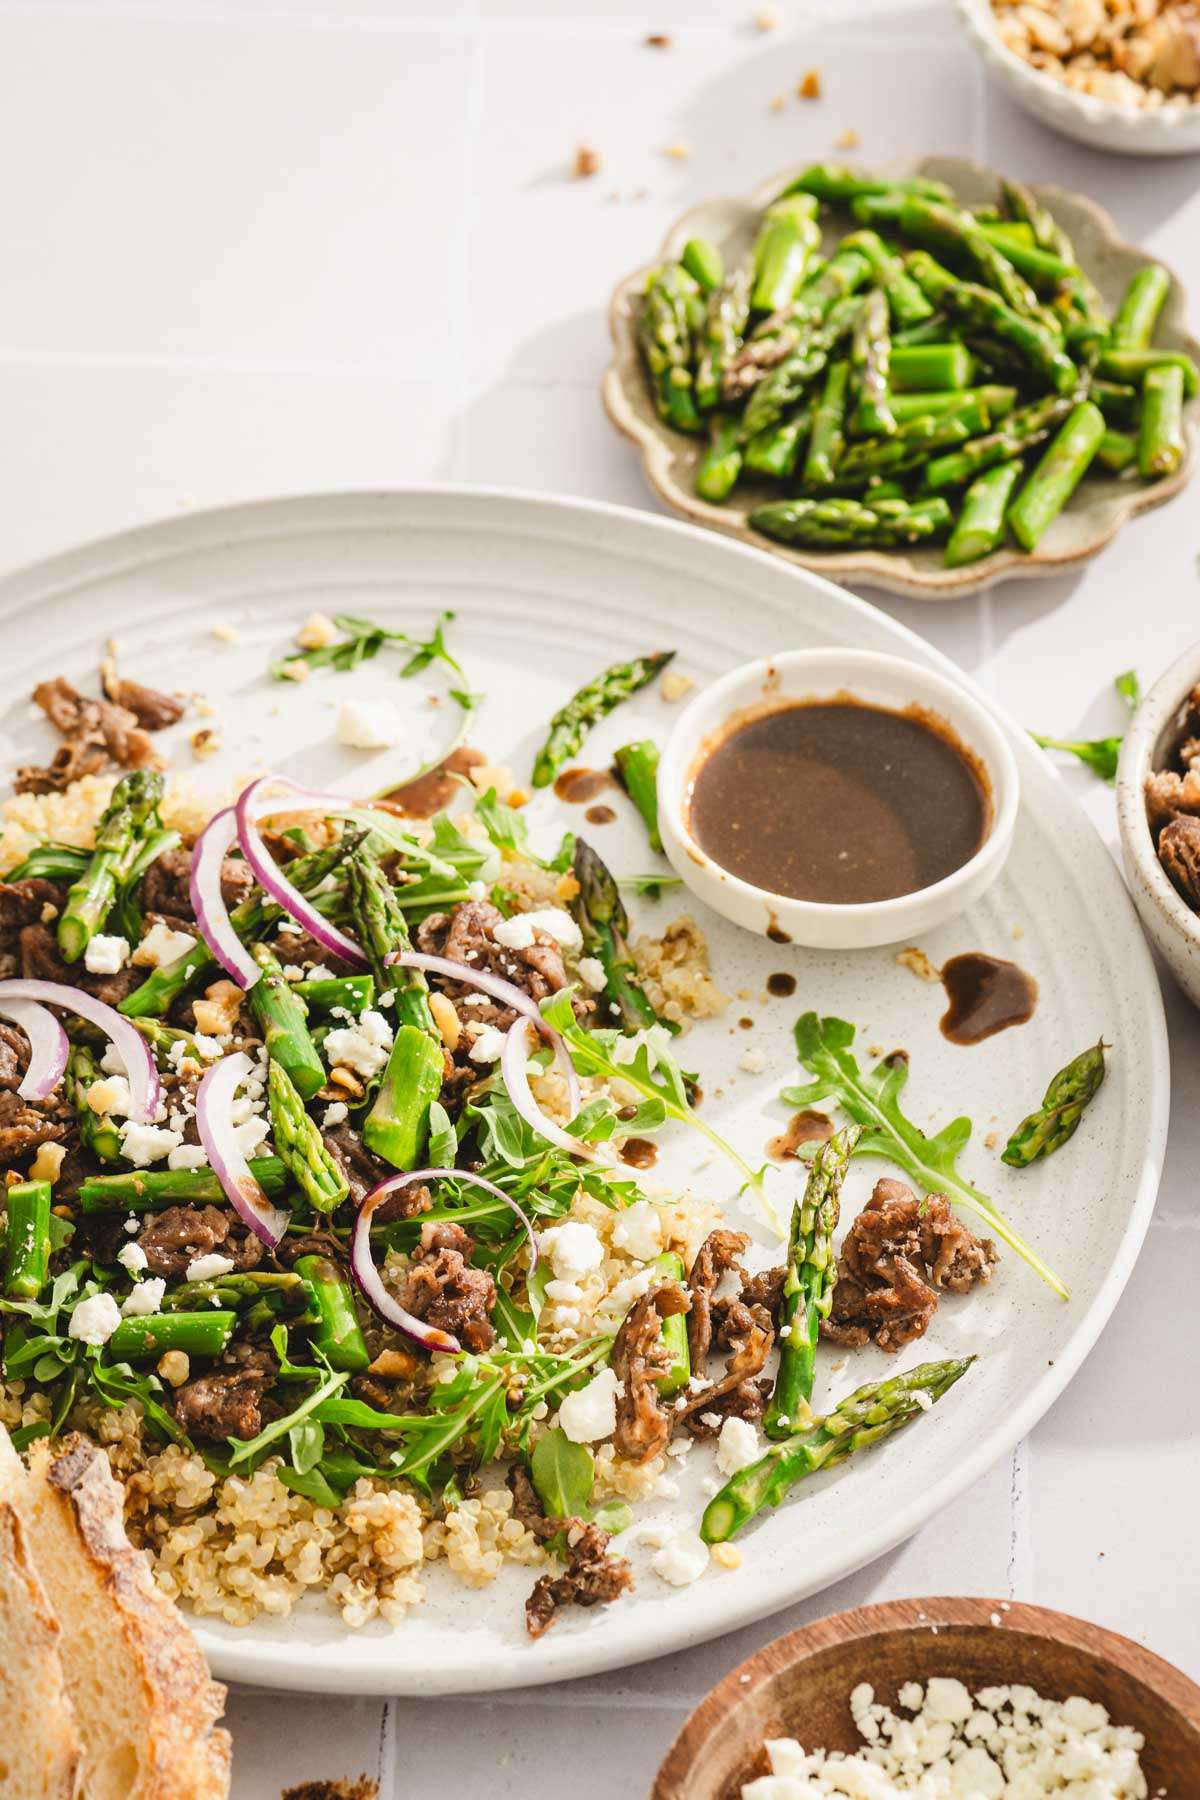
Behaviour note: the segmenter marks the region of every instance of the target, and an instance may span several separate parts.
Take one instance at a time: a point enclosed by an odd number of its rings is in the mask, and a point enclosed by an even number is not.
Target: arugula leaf
[[[1122,734],[1091,740],[1064,740],[1031,732],[1034,741],[1041,747],[1073,755],[1101,779],[1111,784],[1115,779],[1121,749],[1124,739]],[[1131,669],[1117,676],[1114,681],[1114,688],[1131,713],[1135,711],[1141,700],[1141,686],[1136,671]]]
[[[339,672],[350,672],[365,661],[373,659],[387,644],[395,644],[411,650],[411,654],[399,672],[402,677],[412,676],[435,662],[442,662],[461,677],[464,671],[445,645],[444,626],[455,615],[449,611],[439,618],[429,639],[422,640],[402,631],[388,629],[368,619],[348,614],[336,614],[334,622],[344,636],[330,645],[301,651],[271,665],[270,673],[276,679],[287,679],[286,667],[296,662],[303,662],[311,668],[330,667]]]
[[[493,786],[476,800],[475,811],[494,847],[514,858],[522,858],[549,872],[562,874],[571,868],[575,849],[575,834],[566,832],[555,855],[551,860],[539,857],[529,848],[527,822],[518,810],[499,800],[497,791]]]
[[[291,1435],[295,1427],[307,1420],[317,1407],[344,1387],[349,1378],[347,1373],[334,1371],[330,1369],[308,1395],[290,1412],[270,1423],[253,1438],[246,1440],[229,1439],[232,1449],[228,1461],[231,1470],[250,1460],[259,1458],[263,1452],[284,1437]]]
[[[613,1534],[627,1528],[633,1517],[629,1507],[622,1502],[608,1502],[595,1509],[591,1503],[595,1477],[594,1458],[586,1446],[573,1443],[559,1426],[541,1433],[535,1445],[530,1460],[531,1478],[547,1519],[577,1518],[596,1523]],[[563,1554],[565,1550],[564,1534],[560,1533],[547,1541],[547,1549]]]
[[[682,886],[681,878],[675,875],[650,872],[616,878],[618,887],[627,888],[635,894],[657,900],[663,892]]]
[[[612,1030],[585,1030],[575,1019],[568,989],[541,1003],[543,1014],[564,1038],[578,1074],[619,1081],[662,1110],[662,1122],[669,1118],[692,1126],[734,1164],[743,1178],[743,1189],[751,1188],[779,1235],[785,1232],[765,1191],[766,1166],[755,1169],[690,1106],[687,1090],[687,1078],[672,1054],[670,1034],[660,1024],[631,1035]]]
[[[852,1050],[857,1028],[846,1021],[809,1012],[798,1020],[795,1031],[799,1061],[815,1076],[809,1084],[785,1089],[780,1097],[789,1107],[803,1109],[832,1097],[863,1130],[854,1154],[883,1158],[897,1165],[927,1192],[941,1192],[984,1218],[996,1236],[1016,1252],[1061,1298],[1069,1298],[1067,1288],[1007,1222],[992,1200],[958,1174],[957,1159],[972,1134],[971,1120],[960,1115],[933,1137],[927,1137],[902,1111],[901,1098],[909,1073],[907,1056],[899,1052],[882,1060],[873,1070],[861,1071]]]
[[[277,1478],[289,1490],[300,1494],[320,1507],[336,1512],[344,1497],[336,1491],[319,1467],[314,1467],[302,1470],[282,1464],[275,1471]]]
[[[311,1471],[320,1460],[325,1448],[325,1435],[323,1425],[318,1421],[310,1417],[293,1426],[287,1435],[292,1465],[296,1472],[303,1475]]]
[[[430,1166],[452,1168],[457,1157],[458,1141],[454,1126],[448,1113],[440,1101],[435,1101],[430,1105],[428,1127],[429,1132],[428,1149]]]

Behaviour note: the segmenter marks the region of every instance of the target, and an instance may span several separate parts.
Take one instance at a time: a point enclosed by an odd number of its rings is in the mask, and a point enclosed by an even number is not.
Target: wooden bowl
[[[975,564],[947,569],[941,544],[879,549],[816,550],[779,544],[748,526],[752,508],[787,491],[782,485],[746,474],[726,504],[713,504],[696,495],[693,480],[706,440],[673,431],[657,417],[637,342],[636,319],[649,267],[642,267],[617,284],[609,306],[614,355],[604,379],[603,400],[611,422],[638,448],[647,478],[660,498],[676,513],[838,581],[847,579],[928,601],[953,600],[1010,578],[1060,575],[1099,552],[1131,516],[1166,502],[1184,486],[1191,472],[1200,417],[1200,394],[1185,404],[1187,450],[1177,473],[1150,484],[1106,473],[1095,464],[1032,554],[1008,542]],[[1112,312],[1135,271],[1161,260],[1123,241],[1110,215],[1086,197],[1051,185],[1034,185],[1033,192],[1070,234],[1081,262]],[[747,255],[764,206],[802,169],[798,165],[777,173],[746,196],[715,198],[691,209],[669,230],[655,262],[678,257],[689,237],[699,235],[715,241],[731,264]],[[919,173],[946,182],[964,204],[994,200],[1000,176],[980,164],[958,157],[934,156],[897,163],[877,172],[897,179]],[[1200,359],[1200,346],[1187,331],[1185,291],[1176,276],[1156,329],[1155,343]],[[833,240],[855,223],[839,211]]]
[[[991,1684],[1028,1683],[1046,1697],[1062,1699],[1078,1694],[1105,1707],[1115,1723],[1136,1727],[1146,1739],[1141,1759],[1151,1794],[1165,1788],[1172,1800],[1200,1800],[1200,1689],[1174,1667],[1118,1634],[1058,1612],[1014,1603],[972,1598],[932,1598],[891,1602],[825,1618],[764,1648],[719,1683],[691,1715],[658,1772],[650,1800],[739,1800],[741,1784],[766,1771],[760,1748],[767,1737],[792,1736],[806,1746],[851,1751],[862,1745],[849,1711],[849,1693],[860,1681],[870,1682],[878,1700],[894,1706],[901,1684],[937,1676],[960,1678],[972,1691]]]

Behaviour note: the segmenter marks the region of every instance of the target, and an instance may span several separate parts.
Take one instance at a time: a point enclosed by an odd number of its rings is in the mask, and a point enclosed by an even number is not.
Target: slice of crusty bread
[[[25,1529],[14,1507],[6,1501],[0,1502],[0,1721],[0,1800],[73,1800],[82,1754],[72,1705],[66,1691],[59,1653],[59,1627],[31,1558]]]
[[[225,1690],[211,1681],[203,1655],[172,1603],[155,1585],[144,1557],[130,1545],[124,1530],[122,1496],[102,1450],[76,1434],[53,1446],[35,1443],[23,1480],[16,1455],[0,1456],[0,1500],[12,1489],[49,1601],[61,1625],[60,1656],[83,1747],[82,1792],[86,1800],[227,1800],[232,1746],[227,1732],[214,1728],[223,1710]]]

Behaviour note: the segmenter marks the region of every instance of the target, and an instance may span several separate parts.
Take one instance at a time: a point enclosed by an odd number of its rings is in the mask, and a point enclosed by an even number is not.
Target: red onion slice
[[[589,1160],[595,1160],[597,1152],[594,1146],[574,1136],[561,1127],[540,1108],[531,1091],[528,1074],[530,1019],[524,1017],[517,1020],[505,1035],[500,1062],[502,1079],[514,1107],[523,1120],[548,1141],[571,1154]]]
[[[469,1172],[450,1168],[428,1168],[388,1177],[370,1190],[361,1203],[352,1232],[350,1244],[351,1271],[360,1290],[378,1316],[431,1351],[458,1353],[461,1349],[460,1340],[409,1313],[386,1288],[375,1265],[370,1246],[370,1222],[375,1211],[387,1196],[413,1184],[438,1179],[450,1179],[479,1188],[502,1201],[515,1214],[528,1236],[530,1247],[530,1274],[537,1265],[536,1237],[529,1218],[514,1199],[487,1179]]]
[[[291,1212],[274,1206],[252,1173],[236,1139],[232,1116],[232,1104],[238,1087],[251,1075],[254,1066],[246,1052],[236,1052],[213,1065],[202,1078],[196,1094],[196,1118],[199,1135],[210,1164],[236,1213],[266,1246],[273,1249],[283,1237]]]
[[[260,979],[261,971],[234,928],[220,887],[224,858],[237,839],[238,825],[234,808],[226,808],[215,815],[196,840],[192,853],[189,882],[191,905],[201,934],[210,952],[235,983],[247,992]]]
[[[135,1123],[149,1124],[154,1121],[160,1101],[160,1081],[151,1048],[132,1022],[107,1005],[81,989],[61,983],[32,979],[19,979],[0,982],[0,1006],[12,1001],[31,1001],[58,1007],[94,1024],[109,1038],[122,1060],[129,1085],[132,1109],[129,1116]]]
[[[44,1100],[57,1089],[65,1072],[69,1053],[69,1040],[60,1022],[46,1007],[36,1002],[10,999],[0,1004],[0,1016],[19,1027],[29,1041],[31,1054],[28,1066],[17,1089],[20,1098],[31,1101]]]
[[[521,1014],[535,1026],[554,1051],[556,1062],[567,1083],[569,1105],[572,1115],[579,1112],[581,1093],[577,1074],[562,1036],[545,1018],[534,1000],[515,984],[465,963],[439,956],[409,951],[389,953],[384,961],[443,975],[462,984],[474,987]]]
[[[241,848],[258,882],[276,903],[329,953],[362,970],[369,966],[359,946],[327,919],[289,881],[271,857],[258,830],[257,820],[280,813],[319,810],[326,814],[344,812],[356,804],[350,797],[313,793],[278,776],[268,775],[248,785],[236,803],[237,833]],[[282,789],[283,793],[267,799],[267,788]]]

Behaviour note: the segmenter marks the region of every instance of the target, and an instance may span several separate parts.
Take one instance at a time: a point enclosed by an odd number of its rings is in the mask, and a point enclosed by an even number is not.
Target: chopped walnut
[[[237,1020],[244,997],[243,991],[231,981],[220,980],[207,987],[204,998],[194,1001],[193,1011],[197,1030],[206,1035],[221,1037],[231,1032]]]
[[[673,40],[670,34],[662,32],[651,32],[645,37],[644,42],[646,46],[658,49],[668,49],[672,47]]]
[[[313,611],[296,634],[295,641],[300,649],[309,650],[325,648],[334,642],[337,636],[337,628],[332,619],[320,611]]]
[[[803,100],[815,100],[820,98],[822,93],[822,86],[820,73],[818,69],[814,67],[807,70],[798,85],[797,90],[798,97]]]
[[[1181,816],[1166,826],[1159,837],[1158,856],[1164,870],[1183,899],[1195,911],[1200,912],[1200,818]]]
[[[278,666],[278,672],[284,678],[296,683],[302,683],[308,680],[311,674],[311,665],[301,658],[296,658],[282,661]]]
[[[852,127],[848,127],[841,132],[835,141],[835,147],[842,150],[851,150],[859,147],[861,140],[858,131]]]
[[[1135,110],[1187,107],[1200,96],[1200,23],[1195,0],[1017,0],[991,0],[997,34],[1006,47],[1036,69],[1076,91]]]
[[[190,741],[193,752],[197,759],[204,760],[216,754],[221,748],[222,740],[220,732],[211,726],[197,729],[191,736]]]
[[[576,149],[573,167],[573,174],[576,179],[585,179],[596,175],[601,167],[601,156],[598,150],[586,144],[580,144]]]

